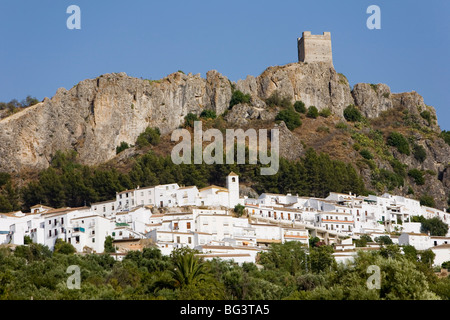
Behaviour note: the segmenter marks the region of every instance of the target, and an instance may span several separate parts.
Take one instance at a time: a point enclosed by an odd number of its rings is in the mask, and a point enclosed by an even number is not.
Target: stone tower
[[[302,33],[302,38],[297,38],[298,50],[298,58],[299,62],[324,62],[329,63],[333,66],[332,56],[331,33],[329,32],[324,32],[323,35],[311,35],[311,31],[306,31]]]
[[[234,208],[239,202],[239,176],[233,172],[231,172],[227,177],[227,187],[229,195],[229,206],[230,208]]]

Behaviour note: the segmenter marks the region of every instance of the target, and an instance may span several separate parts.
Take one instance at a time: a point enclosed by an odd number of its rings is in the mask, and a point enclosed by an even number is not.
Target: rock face
[[[41,103],[13,115],[0,121],[0,171],[14,172],[24,169],[42,169],[47,167],[51,158],[57,150],[75,149],[78,153],[81,162],[90,165],[99,164],[116,156],[115,149],[123,140],[132,145],[147,126],[160,128],[163,135],[180,126],[189,112],[198,114],[205,108],[210,108],[221,114],[227,107],[231,96],[231,86],[227,79],[216,72],[208,72],[206,80],[197,75],[187,75],[178,72],[158,81],[143,80],[130,77],[123,73],[103,75],[97,78],[83,81],[69,91],[63,88],[59,89],[52,99],[46,99]]]
[[[383,84],[372,85],[363,83],[355,85],[352,91],[352,95],[354,99],[355,105],[360,107],[361,111],[365,117],[371,118],[375,118],[379,116],[382,111],[386,111],[392,108],[393,104],[390,98],[391,93],[390,89],[387,85]]]
[[[307,63],[298,62],[300,63],[292,63],[284,66],[270,67],[256,78],[248,76],[245,80],[237,81],[237,89],[249,94],[253,97],[263,100],[269,98],[276,90],[282,97],[290,97],[293,102],[300,100],[304,102],[307,107],[314,105],[320,110],[328,108],[337,115],[342,115],[346,106],[353,103],[353,99],[351,93],[349,85],[346,79],[337,73],[334,68],[325,62]]]
[[[344,108],[351,104],[357,105],[368,118],[379,116],[381,112],[400,105],[405,107],[421,121],[425,121],[421,116],[417,106],[431,112],[431,116],[435,117],[434,109],[425,105],[421,96],[416,93],[391,94],[388,86],[380,84],[375,87],[367,84],[357,84],[352,91],[345,76],[338,74],[330,64],[321,62],[309,63],[298,62],[280,66],[270,67],[257,77],[251,76],[233,83],[215,70],[209,71],[204,79],[199,75],[176,72],[163,79],[155,81],[132,78],[123,73],[102,75],[95,79],[84,80],[70,90],[62,88],[57,91],[54,97],[0,120],[0,171],[17,172],[24,170],[38,170],[46,168],[57,150],[76,150],[81,163],[91,165],[101,164],[116,156],[116,147],[123,141],[133,145],[139,135],[148,127],[158,127],[162,134],[168,134],[182,124],[186,115],[191,112],[198,115],[205,109],[212,109],[219,115],[227,111],[226,120],[232,125],[246,125],[251,120],[274,120],[277,112],[266,106],[265,100],[275,92],[293,101],[302,100],[307,107],[314,105],[320,110],[328,108],[337,116],[342,117]],[[287,156],[299,157],[304,150],[288,129],[280,131],[280,140]],[[239,90],[252,96],[251,103],[235,105],[230,111],[229,106],[233,90]],[[435,169],[442,172],[442,166]]]

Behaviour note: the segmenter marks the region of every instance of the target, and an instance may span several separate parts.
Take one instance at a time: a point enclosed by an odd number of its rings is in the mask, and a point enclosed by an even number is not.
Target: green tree
[[[200,115],[200,118],[209,119],[215,119],[216,117],[216,112],[214,110],[206,109],[202,111]]]
[[[431,268],[434,262],[435,257],[435,253],[430,249],[428,249],[421,252],[420,253],[420,261]]]
[[[128,143],[127,143],[123,141],[122,141],[119,146],[116,147],[116,154],[118,154],[123,151],[129,148],[129,147]]]
[[[310,118],[316,119],[319,115],[319,113],[318,109],[314,106],[310,106],[308,109],[306,116]]]
[[[414,144],[413,149],[413,154],[416,160],[421,161],[419,162],[424,162],[427,156],[425,148],[423,146],[416,144]]]
[[[290,108],[292,108],[291,98],[289,97],[282,97],[278,91],[274,91],[269,98],[268,97],[265,101],[267,105],[268,106],[273,108],[274,107],[280,107],[285,109]]]
[[[360,151],[360,155],[364,158],[368,160],[369,160],[373,159],[373,155],[372,154],[369,150],[365,149],[363,149]]]
[[[198,116],[192,113],[189,113],[185,116],[184,121],[185,119],[184,126],[186,128],[190,127],[193,128],[194,126],[194,122],[197,121],[198,121]]]
[[[410,245],[406,245],[402,247],[405,257],[406,257],[412,261],[414,261],[414,262],[418,260],[418,252],[416,248],[414,246]]]
[[[297,112],[301,113],[306,114],[307,110],[305,104],[301,101],[296,101],[294,104],[294,108]]]
[[[391,146],[396,147],[399,152],[403,154],[410,155],[410,149],[408,141],[401,133],[393,131],[389,135],[387,139],[387,144]]]
[[[245,206],[241,205],[242,204],[238,204],[234,207],[234,211],[238,217],[241,217],[245,212]]]
[[[360,239],[356,239],[355,242],[355,246],[358,247],[366,247],[368,242],[372,242],[372,238],[368,235],[364,234],[360,236]]]
[[[66,242],[61,239],[57,239],[55,243],[54,249],[54,253],[58,253],[68,255],[73,254],[77,251],[76,250],[71,244]]]
[[[312,272],[317,273],[326,272],[330,271],[333,266],[335,266],[336,262],[333,256],[334,250],[332,246],[324,245],[318,247],[310,248],[309,260]]]
[[[251,99],[251,97],[249,94],[245,94],[243,93],[239,90],[234,90],[231,98],[229,107],[231,108],[235,105],[243,103],[242,104],[250,103]]]
[[[381,245],[392,245],[393,243],[392,239],[389,236],[385,235],[383,236],[382,236],[375,238],[375,242]]]
[[[450,145],[450,131],[443,130],[440,135],[441,138],[449,145]]]
[[[427,194],[423,195],[422,195],[419,200],[421,205],[423,206],[434,207],[435,207],[435,202],[433,197]]]
[[[275,119],[277,121],[284,121],[288,129],[292,131],[298,127],[302,125],[299,114],[295,112],[292,108],[288,108],[288,109],[283,110],[278,113]]]
[[[417,185],[423,185],[425,184],[425,180],[423,174],[423,172],[415,168],[408,171],[408,176],[410,176],[414,181]]]
[[[116,252],[116,250],[113,244],[113,240],[114,240],[111,236],[107,236],[105,239],[104,244],[104,252],[107,253],[112,253]]]
[[[323,109],[319,112],[319,114],[320,116],[325,118],[329,118],[327,117],[331,116],[332,112],[331,112],[330,108],[325,108]]]
[[[176,287],[183,287],[196,284],[196,283],[205,279],[206,271],[204,265],[199,258],[196,257],[194,251],[184,250],[179,249],[171,254],[173,261],[174,269],[170,270]]]
[[[160,138],[161,134],[159,128],[155,128],[147,127],[145,131],[139,135],[136,141],[136,145],[138,148],[142,148],[147,146],[150,145],[158,145],[160,141]]]
[[[269,250],[265,252],[261,252],[259,255],[259,263],[268,269],[275,270],[283,271],[287,272],[292,275],[303,272],[304,270],[308,269],[307,252],[306,247],[300,243],[295,241],[287,241],[287,242],[280,244],[275,243],[270,245]]]
[[[432,120],[432,116],[430,112],[431,111],[425,110],[424,111],[420,113],[421,117],[427,121],[428,125],[431,125]]]
[[[421,231],[425,233],[429,232],[431,236],[444,236],[448,233],[449,227],[447,223],[443,222],[440,218],[436,217],[432,217],[434,218],[427,219],[423,219],[419,222],[421,222]]]
[[[363,117],[360,111],[353,105],[348,105],[344,110],[344,117],[347,121],[352,122],[358,122],[362,120],[363,118]]]

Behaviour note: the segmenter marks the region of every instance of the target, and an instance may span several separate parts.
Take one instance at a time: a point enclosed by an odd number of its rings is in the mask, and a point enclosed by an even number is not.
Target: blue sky
[[[246,0],[208,1],[156,1],[132,0],[128,1],[42,0],[36,1],[14,0],[0,0],[0,101],[20,100],[31,94],[40,99],[53,96],[59,87],[70,88],[82,80],[113,72],[125,72],[131,76],[157,80],[177,70],[201,74],[204,78],[207,71],[215,69],[233,81],[252,75],[257,76],[269,66],[297,62],[296,40],[306,29],[316,35],[329,30],[332,35],[334,65],[337,71],[346,75],[352,85],[360,82],[373,83],[387,83],[393,92],[408,92],[414,90],[424,97],[425,103],[436,108],[441,129],[450,130],[450,6],[450,1],[440,0],[416,1],[397,0],[287,1]],[[81,7],[81,30],[70,30],[66,28],[67,7],[73,4]],[[381,30],[370,30],[366,27],[367,7],[374,4],[381,8]]]

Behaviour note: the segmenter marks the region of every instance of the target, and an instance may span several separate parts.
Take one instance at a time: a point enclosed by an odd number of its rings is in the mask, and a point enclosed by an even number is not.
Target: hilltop
[[[427,105],[417,92],[392,93],[386,84],[355,84],[352,89],[344,74],[337,73],[333,66],[322,62],[299,62],[267,68],[262,74],[233,82],[215,70],[207,72],[206,78],[189,73],[175,72],[160,80],[137,79],[122,73],[105,74],[93,79],[84,80],[69,90],[60,87],[53,97],[0,120],[0,171],[12,174],[20,187],[39,172],[48,168],[58,151],[76,151],[78,163],[90,166],[106,165],[127,172],[139,156],[151,150],[157,155],[168,156],[174,144],[170,140],[170,132],[183,125],[186,116],[191,113],[198,116],[205,110],[213,110],[218,117],[214,119],[204,119],[204,130],[209,127],[226,128],[280,128],[280,156],[293,162],[304,157],[309,147],[332,158],[351,164],[363,178],[367,190],[375,193],[390,192],[426,200],[433,199],[433,205],[441,209],[448,206],[450,179],[450,147],[443,139],[434,108]],[[140,148],[130,148],[116,155],[116,148],[123,142],[134,147],[138,138],[148,127],[160,129],[161,139],[159,145]],[[276,117],[282,110],[291,110],[302,120],[299,127],[290,129]],[[319,115],[315,117],[292,108],[296,101],[302,101],[306,109],[314,105]],[[351,120],[344,118],[345,109],[353,105],[361,116]],[[237,92],[251,97],[230,106],[230,102]],[[405,139],[398,142],[398,135]]]

